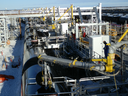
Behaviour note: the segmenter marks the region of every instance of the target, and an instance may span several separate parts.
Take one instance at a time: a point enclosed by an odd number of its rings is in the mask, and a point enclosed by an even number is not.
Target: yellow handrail
[[[43,8],[41,15],[46,9],[47,11],[47,6],[44,10]]]
[[[128,28],[118,41],[119,42],[122,40],[127,33],[128,32]]]
[[[71,5],[71,17],[73,21],[73,5]]]

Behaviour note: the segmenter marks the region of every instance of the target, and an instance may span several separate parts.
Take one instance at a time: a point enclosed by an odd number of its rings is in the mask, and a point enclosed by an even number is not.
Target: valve
[[[115,71],[113,68],[114,64],[113,66],[113,61],[115,57],[115,53],[111,53],[113,54],[109,53],[107,57],[107,61],[105,62],[108,64],[105,65],[106,69],[106,72],[111,72]]]
[[[113,61],[115,57],[115,53],[109,53],[107,57],[107,59],[92,59],[92,61],[102,61],[106,63],[105,68],[106,68],[105,71],[108,72],[113,72],[114,71],[113,67],[114,65],[113,66]]]

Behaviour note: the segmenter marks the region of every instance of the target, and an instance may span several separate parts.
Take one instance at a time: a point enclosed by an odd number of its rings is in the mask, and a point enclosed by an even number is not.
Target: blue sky
[[[106,7],[107,6],[128,6],[128,0],[19,0],[21,1],[17,0],[3,0],[2,2],[1,0],[0,9],[1,10],[2,10],[6,8],[9,9],[23,9],[32,8],[36,7],[34,8],[40,7],[44,7],[42,8],[47,7],[52,7],[54,6],[59,7],[57,6],[64,7],[68,7],[72,4],[77,7],[77,6],[84,7],[91,7],[96,6],[99,4],[97,3],[102,3],[102,6]]]

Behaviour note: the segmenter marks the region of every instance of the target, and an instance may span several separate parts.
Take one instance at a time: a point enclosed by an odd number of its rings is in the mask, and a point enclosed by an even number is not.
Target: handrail
[[[42,10],[41,15],[46,9],[47,11],[47,6],[46,8]]]
[[[121,41],[128,32],[128,28],[118,41],[119,43]]]

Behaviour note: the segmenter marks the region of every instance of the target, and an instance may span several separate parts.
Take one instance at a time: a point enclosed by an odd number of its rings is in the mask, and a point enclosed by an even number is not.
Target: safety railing
[[[92,57],[93,59],[97,59],[98,58],[99,59],[104,58],[102,56],[97,53],[98,52],[93,51],[92,53]]]
[[[66,94],[64,95],[69,94],[70,96],[74,96],[74,95],[76,96],[88,94],[92,94],[89,92],[88,91],[88,90],[93,89],[101,88],[99,89],[103,90],[101,89],[106,88],[106,93],[103,94],[106,95],[110,95],[115,94],[116,96],[116,89],[112,87],[116,85],[112,83],[110,83],[108,84],[98,84],[94,86],[95,85],[79,85],[79,84],[75,86],[74,85],[71,87],[71,91],[69,92],[62,92],[46,93],[39,93],[35,92],[35,93],[28,92],[28,90],[26,89],[25,91],[25,95],[30,96],[38,96],[36,95],[40,96],[44,95],[46,96],[50,96],[48,95],[53,96],[57,96],[63,94],[63,95]],[[84,81],[84,82],[92,80],[101,80],[111,78],[107,76],[99,76],[97,77],[81,78],[79,81],[79,83]],[[52,79],[57,79],[61,78],[60,79],[64,78],[65,80],[65,81],[67,80],[66,84],[76,82],[76,80],[70,79],[67,77],[55,77]],[[28,88],[28,85],[34,85],[38,84],[35,82],[31,82],[25,81],[29,83],[26,84],[26,88],[27,88]],[[117,85],[119,86],[128,85],[128,82],[123,82],[125,83],[118,83]],[[55,81],[57,82],[53,82],[56,83],[64,83],[64,81]],[[35,78],[29,78],[29,80],[35,80]],[[123,93],[126,95],[128,95],[128,93]],[[95,94],[96,96],[96,93]]]
[[[63,94],[78,94],[78,92],[79,88],[76,89],[70,92],[61,92],[47,93],[39,93],[37,92],[33,93],[35,92],[31,93],[33,91],[30,92],[28,91],[29,85],[37,85],[37,82],[34,82],[31,80],[35,80],[36,81],[36,78],[28,78],[30,79],[26,79],[25,93],[26,96],[38,96],[36,95],[40,96],[45,95],[46,96],[50,96],[48,95],[53,96],[57,96]],[[61,76],[60,78],[62,78]],[[56,81],[55,83],[57,83]],[[59,82],[59,81],[58,80],[58,82]],[[53,83],[54,83],[54,82],[53,81]],[[64,82],[63,81],[63,83],[64,83]],[[39,86],[39,88],[40,88],[40,87]]]
[[[98,54],[98,53],[94,51],[91,53],[91,49],[89,49],[89,45],[83,43],[78,40],[74,40],[73,38],[69,36],[68,39],[68,45],[72,47],[73,49],[77,51],[79,55],[80,55],[84,58],[102,58],[102,56]],[[92,56],[91,57],[91,55],[92,55]]]
[[[89,48],[87,48],[87,45],[77,40],[76,39],[75,43],[77,47],[76,48],[79,53],[80,51],[80,55],[81,53],[83,57],[89,58]]]
[[[0,16],[5,15],[18,15],[31,14],[42,14],[43,10],[39,10],[35,9],[36,10],[32,9],[26,9],[24,10],[8,10],[0,11]],[[43,12],[46,14],[47,14],[47,12]]]

